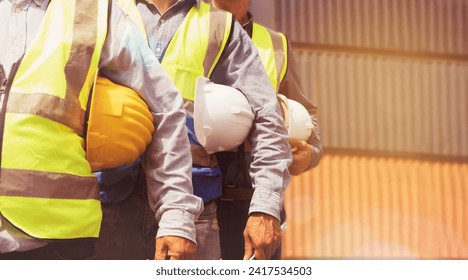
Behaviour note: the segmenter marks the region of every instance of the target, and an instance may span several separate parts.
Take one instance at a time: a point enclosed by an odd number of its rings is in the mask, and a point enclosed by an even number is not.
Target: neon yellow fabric
[[[274,34],[281,36],[282,44],[282,49],[278,49],[274,46],[270,32],[274,32],[269,30],[260,24],[254,23],[253,26],[252,39],[259,53],[261,59],[272,84],[274,88],[275,92],[278,92],[280,84],[285,75],[287,67],[287,44],[286,37],[282,34],[277,32]],[[284,61],[277,61],[278,58],[275,56],[275,52],[282,52],[283,54]],[[282,65],[281,69],[277,69],[277,65]]]
[[[67,174],[81,176],[93,176],[90,172],[89,164],[84,155],[83,145],[84,145],[83,139],[69,128],[59,123],[52,123],[43,117],[20,114],[11,114],[7,113],[5,120],[7,125],[5,130],[4,145],[2,157],[2,168],[16,169],[21,170],[33,170]],[[4,147],[11,147],[8,150]]]
[[[14,209],[15,213],[8,211],[2,213],[12,224],[29,234],[37,238],[57,239],[97,237],[100,229],[102,215],[97,215],[101,206],[99,200],[74,200],[37,198],[31,199],[20,197],[10,197],[0,196],[0,205],[6,209]],[[55,209],[60,211],[54,211],[52,216],[48,219],[43,220],[45,216],[51,213],[49,209]],[[73,234],[69,234],[70,229],[76,230]],[[32,225],[26,227],[23,225]]]
[[[181,26],[177,30],[168,47],[164,56],[161,64],[184,98],[193,101],[194,99],[195,82],[198,77],[203,76],[209,77],[215,66],[228,39],[230,31],[232,20],[228,13],[225,13],[226,17],[225,29],[221,46],[217,53],[214,63],[211,66],[210,70],[204,69],[204,64],[205,56],[207,52],[210,38],[210,5],[202,2],[199,9],[195,6],[190,10]]]
[[[69,239],[87,237],[98,237],[102,215],[98,196],[99,192],[97,182],[85,157],[83,138],[79,135],[83,129],[84,114],[107,31],[107,0],[51,1],[35,38],[26,53],[14,78],[8,101],[6,111],[1,163],[2,181],[1,185],[0,208],[2,215],[17,227],[33,237],[47,239]],[[17,101],[25,100],[24,105]],[[91,52],[82,52],[83,48]],[[86,57],[85,64],[81,57]],[[74,112],[80,112],[75,117]]]

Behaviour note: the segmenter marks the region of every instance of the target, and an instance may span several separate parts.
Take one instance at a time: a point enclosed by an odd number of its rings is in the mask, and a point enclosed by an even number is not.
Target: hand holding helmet
[[[293,160],[292,164],[289,167],[289,171],[291,175],[298,175],[302,173],[307,170],[312,160],[313,154],[311,149],[305,141],[301,141],[295,138],[290,138],[289,141],[291,148]]]
[[[307,170],[312,160],[313,153],[306,141],[310,136],[312,132],[313,126],[312,120],[306,108],[296,101],[286,98],[284,95],[278,94],[278,100],[281,106],[282,111],[285,124],[288,130],[289,138],[293,160],[292,164],[290,165],[289,170],[291,175],[298,175]]]

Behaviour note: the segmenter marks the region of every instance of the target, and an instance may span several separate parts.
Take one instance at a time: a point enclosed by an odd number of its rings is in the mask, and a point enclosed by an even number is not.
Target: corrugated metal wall
[[[468,2],[464,0],[276,0],[278,19],[279,24],[275,27],[285,32],[293,42],[304,42],[331,45],[378,49],[393,49],[401,51],[438,53],[447,53],[461,55],[468,55],[468,31],[466,27],[468,19]]]
[[[394,57],[325,52],[314,52],[303,50],[298,50],[295,57],[299,63],[300,76],[309,97],[318,107],[322,141],[326,147],[394,152],[431,154],[458,157],[468,157],[468,63],[449,61],[434,61]]]
[[[285,234],[283,244],[283,257],[292,259],[355,258],[379,258],[468,259],[468,112],[468,0],[251,0],[251,10],[255,19],[274,29],[285,32],[292,43],[301,79],[306,94],[319,108],[318,115],[325,155],[317,168],[293,179],[287,192],[285,203],[288,214],[289,227]],[[273,5],[274,14],[262,15],[264,5]]]
[[[283,259],[365,259],[369,258],[400,259],[468,259],[468,192],[466,188],[468,180],[468,164],[435,162],[404,159],[334,155],[329,155],[324,157],[319,167],[293,179],[285,200],[288,228],[284,234],[283,243]]]
[[[254,17],[269,20],[266,24],[286,33],[292,43],[305,93],[319,107],[319,122],[325,147],[408,153],[415,153],[466,158],[468,154],[468,93],[468,27],[468,0],[462,0],[289,0],[263,1],[257,0],[253,6]],[[276,2],[275,18],[262,16],[260,7]]]

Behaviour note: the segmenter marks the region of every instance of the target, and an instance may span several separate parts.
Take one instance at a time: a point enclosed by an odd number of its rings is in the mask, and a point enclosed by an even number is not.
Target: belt
[[[254,192],[254,188],[249,188],[232,186],[222,187],[222,194],[220,200],[225,201],[251,200],[249,199],[251,199]]]

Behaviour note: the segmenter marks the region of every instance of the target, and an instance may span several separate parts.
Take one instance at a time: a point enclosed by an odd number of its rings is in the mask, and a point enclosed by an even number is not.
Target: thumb
[[[248,234],[244,234],[244,255],[243,260],[249,260],[253,255],[253,244],[251,240],[249,235]]]
[[[289,138],[289,140],[288,138],[291,149],[297,148],[300,144],[301,141],[299,139],[293,138]]]

